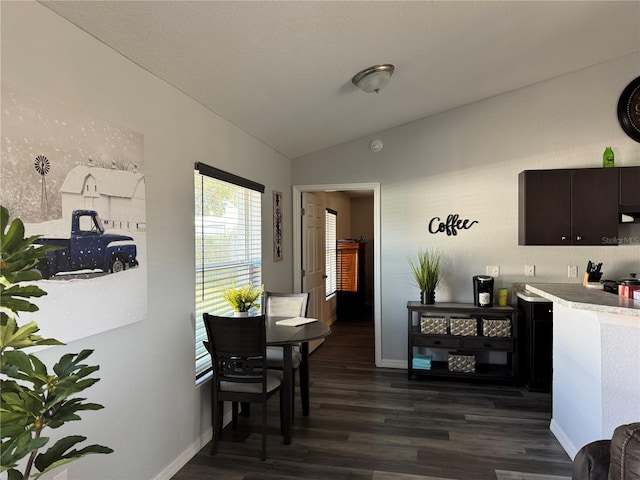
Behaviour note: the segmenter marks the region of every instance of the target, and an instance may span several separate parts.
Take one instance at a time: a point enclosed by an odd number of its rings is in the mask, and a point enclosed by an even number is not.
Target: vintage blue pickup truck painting
[[[66,343],[147,319],[146,177],[144,171],[144,135],[88,111],[80,99],[71,106],[3,82],[1,91],[2,121],[0,176],[2,180],[0,203],[25,223],[25,236],[38,235],[40,244],[58,246],[37,266],[43,278],[35,282],[48,294],[38,299],[39,311],[29,313],[29,319],[37,323],[43,336],[57,338]]]
[[[70,272],[82,270],[99,270],[103,272],[117,273],[129,268],[138,266],[136,246],[131,236],[109,233],[105,233],[105,229],[97,212],[93,210],[73,210],[71,218],[71,229],[69,238],[50,238],[42,237],[35,243],[43,245],[54,245],[60,249],[48,252],[47,258],[41,260],[37,267],[44,279],[48,279],[61,272]]]

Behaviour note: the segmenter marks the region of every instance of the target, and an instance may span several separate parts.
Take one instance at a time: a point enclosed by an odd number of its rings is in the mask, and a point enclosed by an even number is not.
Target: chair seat
[[[222,381],[220,383],[220,391],[226,392],[230,392],[253,393],[258,394],[262,393],[262,383],[241,383]],[[283,379],[283,375],[282,371],[274,370],[267,370],[266,389],[267,393],[271,392],[281,386]]]
[[[283,347],[267,347],[266,352],[266,362],[267,368],[282,369],[283,367]],[[294,350],[292,353],[292,366],[294,370],[298,369],[302,361],[302,354],[298,351]]]

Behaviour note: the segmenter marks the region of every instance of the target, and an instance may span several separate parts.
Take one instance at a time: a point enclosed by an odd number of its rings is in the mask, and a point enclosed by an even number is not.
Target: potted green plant
[[[24,353],[25,348],[46,345],[64,345],[59,340],[37,336],[39,328],[35,322],[18,325],[19,312],[35,312],[39,308],[29,299],[44,296],[46,292],[33,283],[43,277],[35,267],[40,259],[45,257],[47,251],[57,247],[37,246],[33,245],[38,236],[24,238],[24,225],[20,219],[14,219],[9,225],[9,212],[4,206],[0,207],[0,430],[1,435],[0,456],[0,472],[7,472],[7,480],[29,480],[86,455],[97,453],[106,454],[114,451],[110,448],[100,445],[90,445],[77,449],[73,447],[87,439],[83,436],[73,435],[62,438],[43,452],[39,453],[49,442],[49,438],[42,435],[46,428],[59,428],[67,422],[80,419],[78,412],[85,410],[99,410],[104,406],[74,396],[100,380],[90,377],[100,366],[85,365],[84,360],[92,354],[93,350],[84,350],[79,353],[63,355],[50,372],[44,364],[36,355]]]
[[[421,303],[426,304],[431,304],[435,303],[435,291],[442,277],[441,261],[441,257],[439,253],[430,249],[420,249],[415,259],[410,258],[409,262],[415,283],[420,290]]]
[[[225,291],[223,295],[225,299],[233,309],[237,317],[238,316],[247,316],[250,309],[258,306],[257,300],[260,298],[264,291],[264,286],[257,288],[251,284],[247,284],[240,287],[233,286]]]

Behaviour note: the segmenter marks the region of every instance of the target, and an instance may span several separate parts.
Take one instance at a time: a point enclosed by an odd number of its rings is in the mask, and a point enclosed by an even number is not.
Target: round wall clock
[[[619,99],[617,111],[620,124],[625,133],[635,141],[640,142],[640,77],[637,77],[624,89]]]

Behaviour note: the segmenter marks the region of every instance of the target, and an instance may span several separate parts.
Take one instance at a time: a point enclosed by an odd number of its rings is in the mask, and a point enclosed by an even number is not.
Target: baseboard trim
[[[213,428],[210,427],[202,433],[199,438],[195,439],[185,450],[159,473],[151,480],[169,480],[196,455],[208,443],[213,439]],[[225,426],[231,422],[233,412],[229,411],[224,415],[223,424]]]
[[[573,460],[578,451],[576,447],[569,438],[568,436],[554,419],[552,419],[549,428],[570,458]]]
[[[382,359],[380,365],[376,365],[377,367],[388,368],[403,369],[407,370],[407,361],[405,360],[388,360]]]
[[[169,480],[199,452],[212,438],[212,428],[210,428],[197,439],[175,459],[162,470],[158,475],[153,478],[153,480]]]

